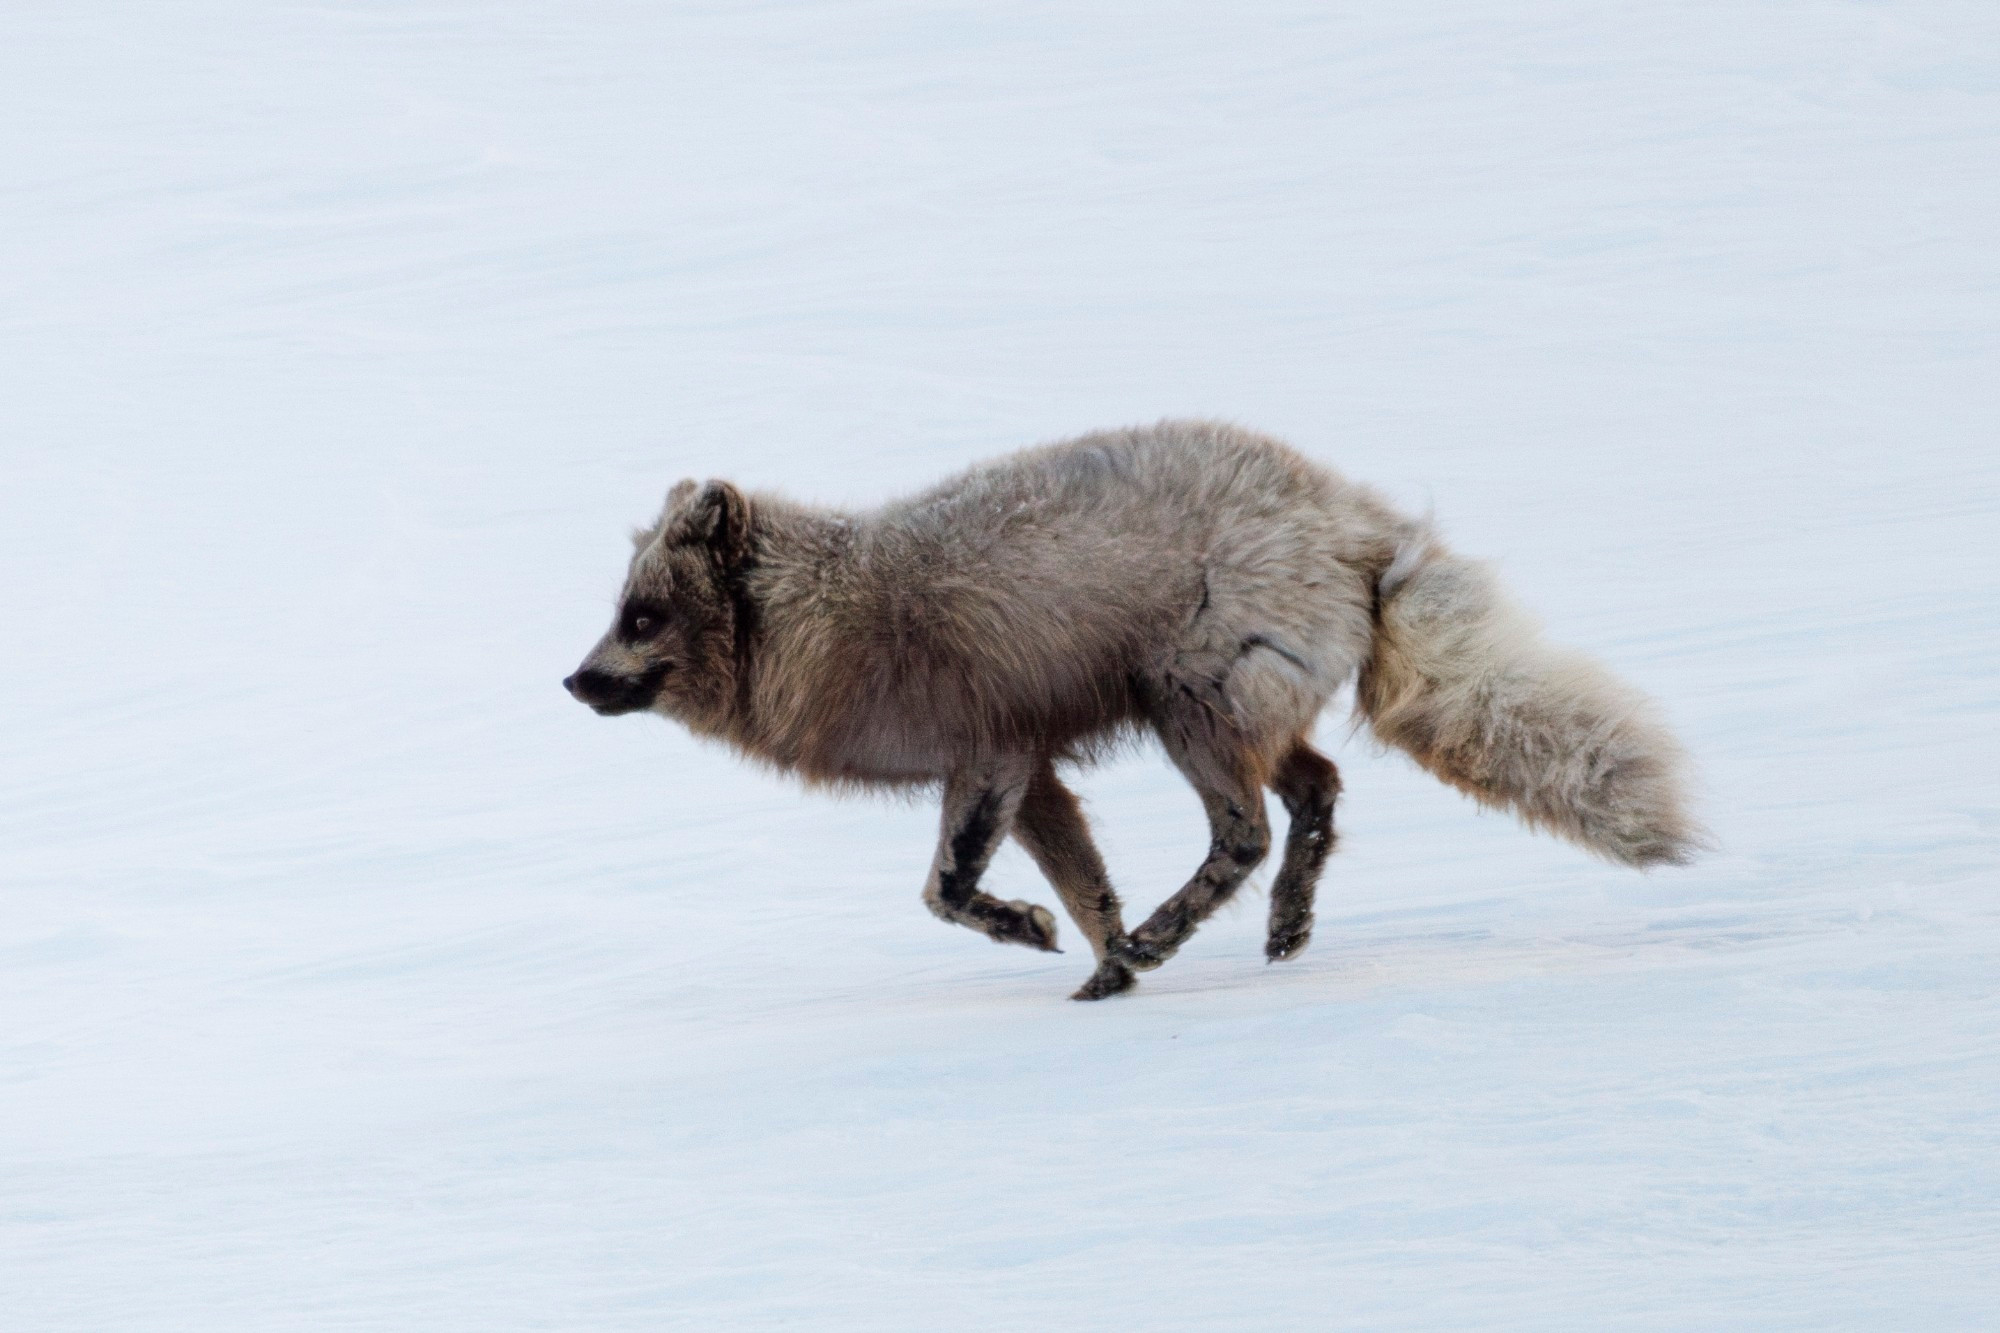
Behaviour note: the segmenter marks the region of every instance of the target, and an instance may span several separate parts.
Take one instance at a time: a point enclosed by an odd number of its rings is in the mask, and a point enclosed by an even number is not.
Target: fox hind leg
[[[1171,759],[1195,788],[1207,813],[1212,836],[1209,851],[1191,879],[1135,930],[1110,942],[1109,955],[1137,971],[1151,970],[1170,959],[1203,920],[1231,897],[1269,850],[1270,833],[1256,757],[1233,727],[1199,700],[1183,696],[1171,703],[1155,723]]]
[[[1012,832],[1050,882],[1099,961],[1096,973],[1071,997],[1080,1000],[1100,999],[1130,989],[1136,981],[1129,967],[1105,954],[1108,942],[1123,933],[1121,906],[1074,794],[1058,779],[1049,760],[1040,761],[1031,775]]]
[[[1014,943],[1058,953],[1055,918],[1046,908],[1022,901],[1001,901],[977,887],[995,851],[1013,826],[1027,788],[1031,769],[1028,760],[1012,758],[954,774],[945,785],[940,838],[923,894],[925,905],[941,919],[976,930],[997,942]]]
[[[1336,766],[1302,740],[1295,742],[1272,777],[1271,784],[1291,816],[1283,860],[1270,894],[1270,913],[1266,955],[1270,962],[1288,960],[1304,950],[1310,940],[1317,882],[1337,840],[1332,815],[1341,786]]]

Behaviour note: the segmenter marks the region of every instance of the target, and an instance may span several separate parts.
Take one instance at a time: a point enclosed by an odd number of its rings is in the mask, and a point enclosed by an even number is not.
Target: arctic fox
[[[615,623],[563,685],[602,715],[652,710],[808,782],[860,788],[942,787],[943,827],[922,897],[934,914],[1000,941],[1054,951],[1057,924],[1046,908],[982,893],[978,883],[1000,841],[1012,834],[1038,864],[1092,949],[1098,966],[1074,998],[1104,998],[1166,961],[1265,857],[1272,841],[1262,792],[1273,789],[1291,820],[1269,904],[1268,960],[1293,958],[1310,940],[1315,885],[1333,845],[1337,770],[1308,740],[1327,700],[1350,678],[1372,731],[1463,792],[1611,859],[1635,866],[1684,862],[1702,842],[1684,799],[1684,754],[1646,699],[1586,656],[1549,645],[1481,565],[1451,554],[1422,523],[1275,440],[1220,423],[1172,421],[1035,448],[976,467],[916,496],[864,513],[835,513],[719,482],[676,484],[655,524],[637,533]],[[1190,880],[1130,932],[1075,797],[1056,774],[1141,731],[1154,734],[1205,805],[1212,844]]]

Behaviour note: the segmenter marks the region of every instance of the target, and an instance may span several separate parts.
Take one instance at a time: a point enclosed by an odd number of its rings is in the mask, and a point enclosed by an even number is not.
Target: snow
[[[1991,395],[2000,340],[2000,19],[1972,0],[1723,4],[1170,4],[58,3],[23,0],[0,21],[0,614],[0,1308],[18,1329],[661,1329],[1979,1328],[2000,1322],[2000,903],[2000,471]],[[556,686],[606,622],[631,527],[684,475],[863,505],[1019,444],[1180,413],[1265,428],[1422,510],[1551,622],[1659,696],[1702,763],[1717,855],[1647,877],[1605,866],[1471,806],[1327,717],[1348,788],[1312,951],[1267,968],[1255,894],[1124,1000],[1069,1004],[1088,961],[997,948],[918,906],[934,812],[806,795],[652,719],[597,720]],[[1204,842],[1192,796],[1146,753],[1082,779],[1116,880],[1141,911],[1179,884]],[[1001,895],[1054,899],[1011,848],[994,872]]]

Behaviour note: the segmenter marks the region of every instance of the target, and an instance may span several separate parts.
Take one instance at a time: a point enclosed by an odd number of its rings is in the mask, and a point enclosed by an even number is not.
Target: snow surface
[[[10,1329],[667,1329],[1974,1328],[2000,1324],[2000,763],[2000,458],[1993,413],[2000,314],[2000,14],[1988,0],[1777,3],[1108,4],[11,2],[0,20],[0,612],[0,1322]],[[1659,696],[1702,761],[1717,856],[1643,878],[1522,832],[1325,722],[1349,783],[1314,949],[1283,968],[1261,962],[1261,894],[1229,910],[1130,999],[1069,1004],[1087,958],[1001,950],[918,906],[935,816],[928,808],[811,798],[651,719],[597,720],[556,686],[606,622],[631,526],[684,474],[860,505],[1023,443],[1172,414],[1221,415],[1271,431],[1438,518],[1551,622]],[[1154,754],[1083,779],[1115,876],[1140,911],[1180,883],[1204,841],[1192,798]],[[1002,894],[1054,899],[1012,849],[995,872]]]

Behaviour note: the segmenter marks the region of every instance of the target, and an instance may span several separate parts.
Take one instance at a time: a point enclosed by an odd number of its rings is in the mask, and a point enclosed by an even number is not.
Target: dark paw
[[[1125,992],[1136,986],[1136,977],[1125,965],[1113,959],[1105,958],[1084,985],[1070,997],[1075,1001],[1094,1001]]]
[[[1172,956],[1176,949],[1133,935],[1117,935],[1106,942],[1107,959],[1121,963],[1135,971],[1142,972],[1152,970],[1160,966]]]
[[[1267,941],[1265,951],[1268,962],[1285,961],[1303,952],[1310,942],[1312,932],[1308,929],[1272,934]]]
[[[995,922],[992,938],[1000,942],[1021,944],[1042,951],[1062,953],[1057,946],[1058,933],[1055,918],[1047,908],[1021,901],[1008,903],[1013,912]]]

